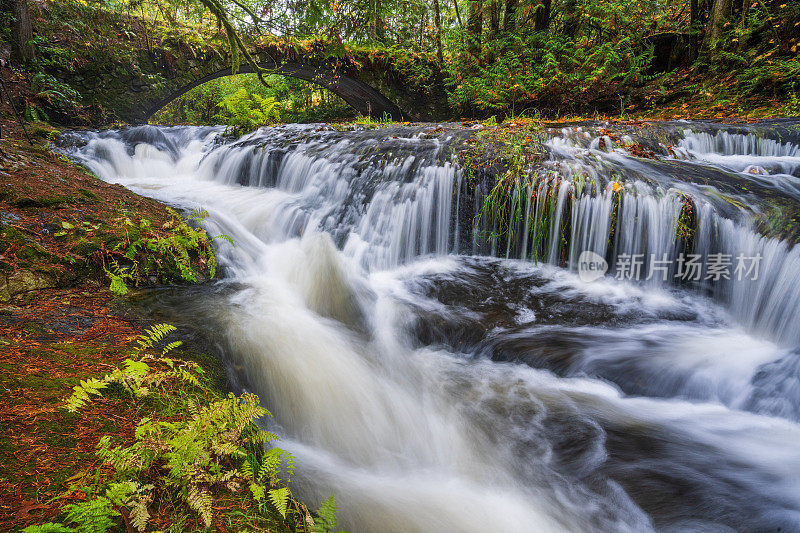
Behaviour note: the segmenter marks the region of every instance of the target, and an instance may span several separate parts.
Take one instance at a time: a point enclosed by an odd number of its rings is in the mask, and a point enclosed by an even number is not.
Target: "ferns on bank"
[[[178,281],[196,282],[200,274],[206,270],[212,279],[216,274],[216,259],[212,244],[215,237],[211,239],[203,228],[194,229],[174,210],[166,208],[172,218],[158,229],[154,228],[150,219],[142,218],[137,224],[128,215],[117,219],[125,236],[103,255],[103,268],[110,281],[110,290],[119,297],[128,294],[130,284],[136,286],[153,275],[163,283]],[[228,235],[217,236],[225,239],[234,244]],[[201,218],[190,218],[198,223]]]
[[[81,489],[95,496],[86,501],[65,506],[65,523],[49,523],[26,528],[24,533],[102,533],[119,527],[122,515],[136,531],[145,531],[150,523],[150,504],[154,501],[182,502],[188,512],[195,515],[206,528],[214,523],[215,501],[220,494],[236,494],[245,486],[254,500],[257,514],[249,518],[263,524],[265,529],[273,529],[277,524],[299,531],[329,531],[336,523],[329,501],[321,508],[316,521],[305,506],[293,498],[288,485],[294,470],[294,459],[289,453],[271,445],[279,439],[275,434],[261,430],[255,422],[271,414],[260,405],[257,395],[245,393],[238,397],[231,394],[208,401],[206,397],[214,393],[201,383],[202,370],[196,363],[169,357],[181,345],[180,341],[168,341],[168,336],[177,330],[169,324],[155,324],[139,337],[130,357],[106,376],[82,380],[64,404],[71,413],[84,408],[113,385],[123,388],[136,401],[156,394],[164,402],[181,405],[183,416],[166,419],[146,416],[137,423],[132,444],[116,444],[109,435],[102,436],[97,446],[97,456],[115,472],[108,482]],[[185,395],[186,386],[197,389],[200,394]],[[265,450],[265,443],[273,446]]]

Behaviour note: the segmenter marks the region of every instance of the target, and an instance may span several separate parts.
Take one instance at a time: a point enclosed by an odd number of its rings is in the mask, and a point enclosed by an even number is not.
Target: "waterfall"
[[[203,297],[151,294],[173,322],[204,328],[222,347],[235,386],[256,392],[275,417],[270,425],[298,460],[294,491],[314,506],[335,492],[344,527],[356,531],[755,531],[800,529],[798,369],[800,252],[784,239],[763,230],[765,209],[774,198],[790,202],[796,146],[738,133],[695,133],[685,125],[669,133],[681,140],[654,150],[652,159],[633,156],[634,132],[618,139],[600,127],[566,126],[549,132],[547,160],[509,190],[510,209],[497,216],[481,212],[490,184],[466,178],[452,149],[465,138],[459,127],[420,126],[348,131],[313,125],[262,129],[240,139],[227,139],[219,128],[132,128],[120,131],[67,133],[60,147],[105,180],[186,209],[205,207],[207,231],[230,235],[236,246],[215,240],[226,277]],[[676,279],[686,255],[730,255],[732,272],[738,255],[760,256],[758,279]],[[607,260],[609,274],[590,283],[577,276],[579,256],[588,250]],[[640,275],[618,280],[637,254]],[[755,158],[757,170],[717,157]]]
[[[740,172],[759,174],[785,174],[800,177],[800,146],[792,143],[761,137],[755,134],[730,133],[725,131],[720,131],[713,135],[707,132],[695,132],[686,128],[683,138],[675,149],[676,156],[682,159],[690,160],[695,159],[728,168]]]
[[[714,204],[723,192],[710,186],[703,189],[677,180],[665,186],[663,180],[643,179],[640,163],[622,149],[614,149],[608,136],[592,137],[588,144],[579,131],[565,129],[548,142],[552,156],[533,185],[537,192],[507,237],[506,248],[519,250],[512,257],[545,262],[577,270],[580,253],[591,251],[608,260],[611,274],[655,285],[667,286],[686,281],[699,293],[708,294],[727,307],[745,325],[788,346],[800,345],[800,331],[793,318],[800,310],[800,299],[794,281],[799,275],[796,249],[781,240],[760,235],[754,228],[752,214],[743,206],[736,210],[737,220],[719,213]],[[748,175],[753,160],[773,171],[776,179],[793,178],[782,174],[795,169],[787,160],[798,157],[798,146],[751,135],[720,133],[714,135],[683,130],[678,159],[702,157],[704,162],[716,163],[715,153],[724,158],[735,155],[741,161],[739,173]],[[698,279],[681,279],[678,270],[681,257],[697,255],[705,261],[720,254],[728,269],[724,277],[709,276],[706,264]],[[554,215],[546,227],[528,230],[529,221],[539,222],[545,212]],[[717,173],[723,177],[736,165],[725,162]],[[757,263],[757,272],[742,276],[751,265],[740,264],[746,261]],[[691,217],[692,227],[681,227],[681,216]],[[537,248],[536,241],[543,238],[548,247],[544,250]],[[568,227],[561,219],[566,211],[572,215]],[[739,203],[734,196],[726,200],[734,205]],[[620,182],[618,195],[611,185]],[[632,257],[641,264],[630,265]],[[682,230],[693,234],[682,235]]]

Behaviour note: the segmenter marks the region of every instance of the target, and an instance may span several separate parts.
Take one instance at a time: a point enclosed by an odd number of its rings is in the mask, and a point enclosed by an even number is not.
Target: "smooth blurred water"
[[[796,248],[755,231],[753,203],[734,205],[718,196],[733,194],[719,183],[742,179],[756,187],[744,158],[780,179],[790,180],[796,145],[684,130],[679,144],[650,162],[581,125],[550,132],[550,156],[531,183],[517,189],[525,214],[515,235],[496,242],[468,241],[485,233],[486,216],[471,225],[482,194],[466,181],[450,148],[464,137],[458,129],[419,127],[344,133],[318,126],[290,126],[261,131],[234,142],[222,139],[218,128],[147,128],[67,135],[63,149],[103,178],[187,209],[200,206],[209,210],[208,231],[230,235],[237,246],[216,240],[228,290],[202,300],[188,297],[174,305],[192,322],[206,324],[222,344],[239,383],[258,394],[275,416],[274,427],[298,462],[297,491],[313,505],[335,492],[345,527],[355,531],[772,531],[800,531],[800,388],[799,259]],[[760,279],[691,283],[617,281],[615,258],[621,253],[665,254],[672,261],[686,246],[675,235],[684,195],[690,195],[696,207],[695,253],[763,254]],[[575,273],[577,255],[587,249],[612,259],[610,276],[588,284]],[[688,174],[719,178],[695,184]],[[625,187],[621,202],[613,190],[615,181]],[[548,224],[535,222],[549,212]]]

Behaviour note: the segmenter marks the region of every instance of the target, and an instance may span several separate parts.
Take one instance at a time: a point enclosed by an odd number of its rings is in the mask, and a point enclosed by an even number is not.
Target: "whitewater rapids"
[[[571,210],[574,251],[551,239],[544,263],[523,262],[533,243],[510,242],[493,249],[466,245],[478,232],[460,222],[469,206],[463,176],[447,150],[449,138],[425,135],[425,129],[341,133],[314,126],[291,126],[261,131],[237,141],[225,141],[217,128],[147,128],[79,134],[64,149],[105,180],[186,209],[203,207],[211,213],[205,224],[211,234],[229,234],[236,246],[218,239],[218,257],[225,270],[220,290],[173,304],[191,321],[207,326],[223,344],[234,382],[258,394],[275,417],[271,427],[298,461],[294,490],[313,506],[335,493],[343,527],[355,531],[576,531],[800,531],[800,337],[797,251],[779,240],[758,235],[746,223],[715,211],[713,201],[700,202],[700,248],[767,254],[762,282],[690,287],[617,281],[610,276],[589,284],[558,262],[585,249],[605,254],[609,245],[610,181],[598,179],[598,194],[577,200]],[[634,175],[635,199],[618,218],[620,228],[612,244],[617,252],[675,253],[676,196],[658,189],[666,171],[601,146],[573,128],[551,136],[548,170],[566,178],[581,172],[598,175],[622,166]],[[663,158],[666,165],[689,165],[750,176],[753,164],[792,186],[799,167],[797,146],[687,130],[674,153]],[[556,189],[555,202],[566,201],[567,193]]]

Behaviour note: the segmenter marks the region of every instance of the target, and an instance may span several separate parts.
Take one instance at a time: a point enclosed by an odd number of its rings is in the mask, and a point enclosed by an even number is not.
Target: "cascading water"
[[[755,160],[770,180],[800,185],[800,179],[786,172],[800,172],[799,146],[762,138],[753,135],[684,131],[678,147],[670,148],[674,157],[651,161],[632,158],[625,148],[616,148],[608,137],[595,137],[581,127],[564,129],[548,142],[552,156],[535,179],[539,190],[509,230],[506,248],[520,251],[512,256],[578,269],[579,254],[588,250],[606,258],[620,278],[648,279],[651,285],[671,285],[680,280],[723,303],[741,323],[786,346],[800,345],[800,328],[794,319],[800,312],[800,284],[794,283],[800,273],[800,249],[756,232],[752,208],[762,219],[776,214],[764,214],[762,205],[751,206],[750,189],[759,190],[759,182],[751,181]],[[780,189],[779,203],[793,220],[799,206],[800,188]],[[687,273],[689,256],[717,261],[718,275],[707,267]],[[698,163],[679,165],[675,159],[719,163],[718,167],[702,167],[702,174],[692,175]],[[544,224],[529,232],[523,228],[542,219],[540,213],[548,213]],[[537,237],[545,246],[536,247]]]
[[[661,146],[655,159],[634,158],[623,142],[584,126],[550,131],[550,158],[512,193],[519,213],[503,220],[510,231],[497,240],[480,240],[500,225],[485,215],[472,226],[485,186],[465,180],[450,150],[466,133],[454,128],[415,127],[343,133],[320,126],[291,126],[261,131],[234,142],[225,141],[216,128],[134,128],[123,131],[71,134],[62,141],[67,151],[103,178],[185,208],[206,207],[210,232],[231,235],[236,247],[220,242],[218,256],[226,268],[223,291],[169,303],[219,335],[236,382],[260,395],[272,412],[284,446],[298,458],[297,492],[312,503],[335,491],[345,527],[362,531],[800,531],[800,339],[800,283],[800,255],[783,240],[758,233],[760,216],[774,191],[791,200],[797,145],[738,137],[747,134],[682,130],[673,146]],[[761,256],[758,279],[675,280],[681,254],[716,254]],[[625,256],[643,254],[642,273],[658,265],[660,275],[636,282],[605,277],[588,284],[574,273],[585,250],[608,259],[611,275],[626,270]],[[782,184],[761,184],[768,177]]]

